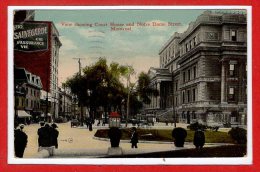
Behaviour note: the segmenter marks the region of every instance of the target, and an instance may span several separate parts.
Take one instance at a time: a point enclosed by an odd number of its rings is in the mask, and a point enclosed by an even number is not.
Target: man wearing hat
[[[24,127],[24,126],[22,123],[16,130],[15,128],[14,135],[14,140],[15,152],[15,156],[21,158],[23,158],[24,151],[27,144],[27,140],[28,136],[22,131]]]
[[[55,128],[59,128],[58,127],[55,123],[53,123],[50,128],[50,132],[51,142],[51,146],[55,146],[56,150],[58,147],[58,139],[59,131]]]
[[[42,140],[44,129],[45,122],[43,121],[40,122],[40,127],[37,132],[38,136],[38,147],[40,148],[42,145]]]

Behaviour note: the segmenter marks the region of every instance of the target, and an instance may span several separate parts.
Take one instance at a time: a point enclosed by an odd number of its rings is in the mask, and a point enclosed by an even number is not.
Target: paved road
[[[58,139],[59,147],[58,149],[68,151],[72,149],[99,150],[107,150],[110,146],[110,142],[106,141],[98,140],[93,138],[95,133],[98,128],[104,128],[105,127],[100,126],[93,126],[93,131],[89,131],[88,129],[79,127],[79,128],[70,128],[70,122],[66,123],[58,124],[59,135]],[[145,152],[160,151],[164,151],[180,149],[174,147],[173,143],[162,144],[154,143],[139,143],[137,150],[131,149],[131,144],[126,142],[121,142],[120,145],[124,151],[128,152],[139,151]],[[24,158],[28,158],[32,157],[37,153],[38,147],[38,138],[37,131],[40,125],[36,124],[32,124],[25,127],[24,131],[28,134],[28,142],[26,150],[25,148]],[[166,126],[165,124],[155,124],[157,125],[152,127],[160,129],[167,128],[171,129],[174,127],[170,125]],[[185,148],[192,148],[194,147],[191,143],[186,144],[185,142]],[[177,124],[177,127],[181,126],[182,127],[186,127],[181,124]],[[131,128],[131,125],[127,126]],[[109,126],[105,126],[106,129]]]

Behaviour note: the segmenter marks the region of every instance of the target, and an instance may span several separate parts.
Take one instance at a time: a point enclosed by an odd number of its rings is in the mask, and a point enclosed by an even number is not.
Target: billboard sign
[[[22,51],[26,51],[30,52],[35,51],[40,51],[47,50],[48,48],[48,25],[44,23],[32,23],[23,22],[19,23],[15,23],[14,26],[14,50]]]

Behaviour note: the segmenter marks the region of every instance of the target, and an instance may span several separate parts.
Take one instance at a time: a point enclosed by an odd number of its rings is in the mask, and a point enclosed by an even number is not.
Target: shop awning
[[[18,112],[18,115],[19,118],[25,118],[30,117],[32,116],[23,110],[18,110],[17,114]]]

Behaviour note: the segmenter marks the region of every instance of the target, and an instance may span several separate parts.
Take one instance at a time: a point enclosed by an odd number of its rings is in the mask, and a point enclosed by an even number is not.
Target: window
[[[196,116],[195,111],[192,111],[192,119],[196,119]]]
[[[175,91],[179,90],[178,89],[178,81],[176,81],[175,86]]]
[[[189,44],[190,49],[189,47],[190,51],[192,47],[193,47],[192,44],[192,39]]]
[[[232,30],[231,33],[231,40],[233,41],[237,41],[237,32],[234,30]]]
[[[190,90],[188,90],[187,93],[187,101],[190,102]]]
[[[193,69],[193,75],[195,79],[196,77],[196,66],[194,66]]]
[[[230,76],[234,76],[235,64],[230,64],[229,68],[229,72]]]
[[[188,52],[188,43],[186,43],[186,52]]]
[[[178,104],[178,98],[176,96],[175,101],[175,106],[179,105]]]
[[[229,101],[234,101],[235,99],[235,88],[233,87],[229,87],[228,98]]]
[[[185,103],[185,91],[183,91],[182,94],[182,103]]]
[[[191,70],[189,68],[188,73],[188,82],[191,78]]]
[[[194,48],[196,46],[197,42],[196,41],[196,37],[194,37],[193,40]]]
[[[185,83],[185,78],[186,80],[185,76],[185,72],[183,72],[183,83]]]
[[[196,92],[195,87],[192,91],[192,101],[195,102],[196,100]]]

